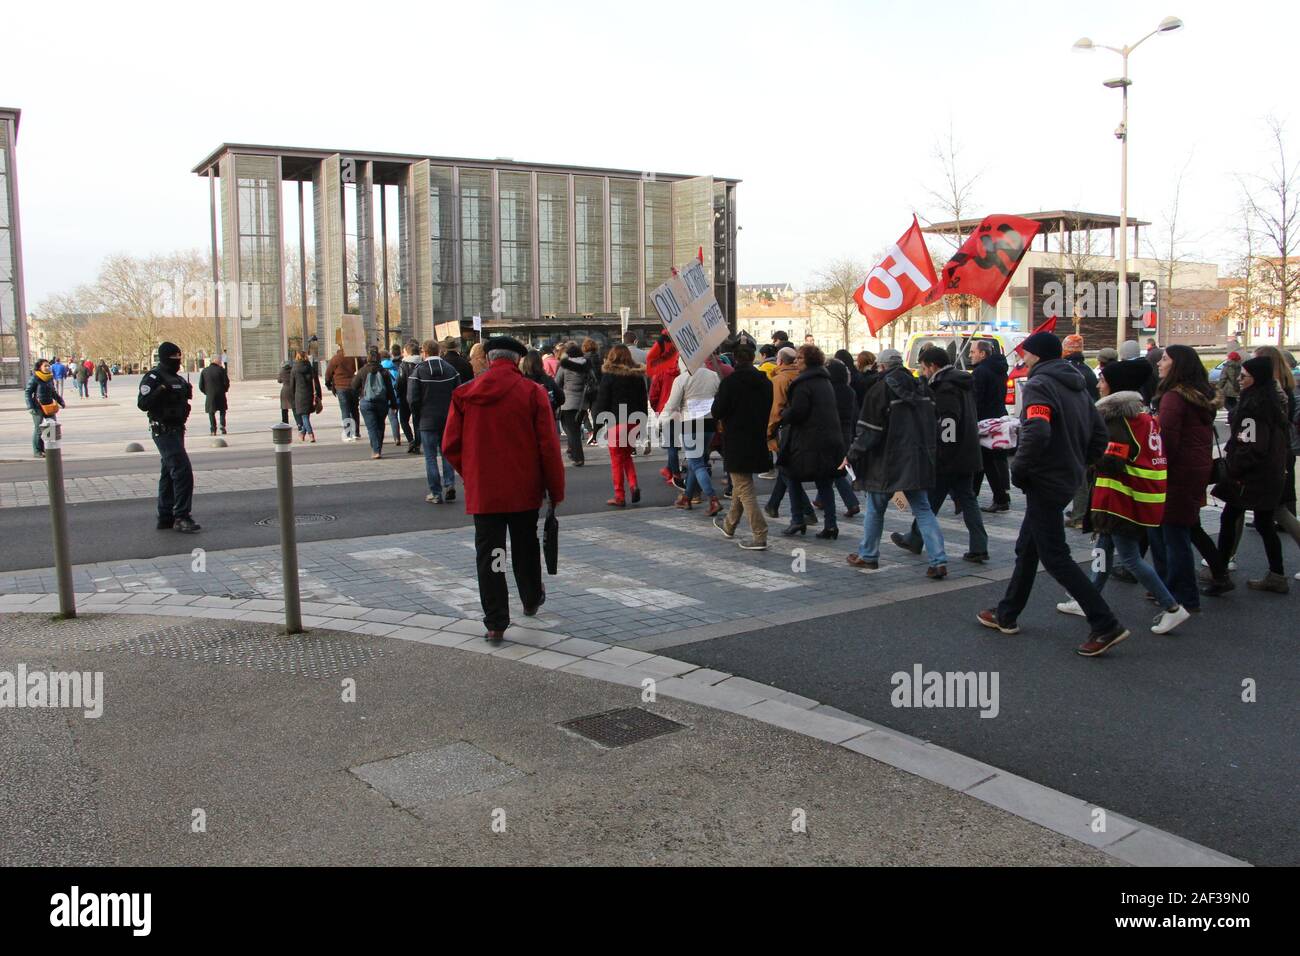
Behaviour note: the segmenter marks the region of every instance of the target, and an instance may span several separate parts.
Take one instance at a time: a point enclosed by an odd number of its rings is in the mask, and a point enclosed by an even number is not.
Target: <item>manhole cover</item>
[[[564,722],[559,725],[602,746],[611,748],[625,746],[683,729],[684,725],[639,708],[626,708],[578,718]]]
[[[304,514],[295,514],[294,519],[295,526],[299,526],[324,522],[331,522],[336,520],[336,516],[322,513],[308,513]],[[257,525],[265,527],[278,527],[278,516],[272,516],[257,521]]]
[[[129,637],[109,649],[150,656],[242,667],[321,679],[351,674],[385,654],[378,642],[353,635],[343,638],[306,635],[286,636],[270,633],[266,627],[236,626],[214,629],[209,622],[194,621]]]

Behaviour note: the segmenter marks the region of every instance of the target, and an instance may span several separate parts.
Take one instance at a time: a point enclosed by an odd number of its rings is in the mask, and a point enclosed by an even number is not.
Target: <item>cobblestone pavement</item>
[[[658,508],[561,517],[559,575],[547,580],[548,602],[528,625],[592,640],[649,650],[989,583],[1009,576],[1018,524],[1015,513],[989,519],[991,563],[977,566],[959,560],[967,539],[963,524],[949,514],[941,518],[950,554],[949,579],[937,583],[924,578],[925,558],[897,550],[888,540],[890,530],[905,530],[911,517],[889,509],[878,572],[858,571],[844,562],[862,534],[859,521],[843,521],[839,541],[781,537],[774,527],[768,552],[742,552],[700,512]],[[469,527],[300,544],[300,593],[305,602],[417,611],[436,616],[477,621],[481,616],[473,558],[473,529]],[[208,553],[199,549],[183,554],[76,566],[74,590],[86,592],[176,593],[218,597],[280,599],[283,595],[281,564],[276,546]],[[52,568],[0,575],[0,594],[49,592],[57,590]],[[1091,553],[1089,540],[1071,532],[1080,561]],[[512,593],[513,620],[525,621]]]

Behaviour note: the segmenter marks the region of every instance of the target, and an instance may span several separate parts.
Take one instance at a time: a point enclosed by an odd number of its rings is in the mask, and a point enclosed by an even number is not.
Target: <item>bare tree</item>
[[[843,349],[849,347],[851,329],[855,321],[862,321],[853,294],[865,279],[869,267],[856,260],[848,258],[842,258],[833,261],[822,268],[814,271],[812,280],[810,297],[812,304],[824,311],[835,323],[842,335]]]
[[[1244,347],[1250,344],[1252,324],[1258,318],[1270,316],[1271,312],[1261,294],[1257,261],[1258,239],[1253,222],[1253,213],[1248,200],[1243,200],[1240,225],[1237,232],[1242,244],[1242,252],[1233,262],[1230,275],[1235,281],[1229,292],[1228,304],[1222,315],[1217,317],[1231,322],[1240,329],[1240,345]]]
[[[951,123],[945,140],[936,141],[932,148],[932,157],[940,171],[940,187],[927,190],[934,206],[943,218],[959,223],[955,231],[942,237],[951,250],[936,256],[936,274],[940,274],[942,267],[965,240],[964,232],[976,225],[975,188],[983,172],[969,173],[962,157],[960,144],[956,139]],[[967,320],[973,308],[978,315],[981,301],[973,295],[961,294],[943,297],[943,311],[951,317],[951,305],[955,302],[963,321]],[[933,225],[934,220],[921,217],[927,225]]]
[[[1166,308],[1171,301],[1177,275],[1183,263],[1189,260],[1186,247],[1192,240],[1180,219],[1181,194],[1191,160],[1190,154],[1175,182],[1172,195],[1169,204],[1161,215],[1161,227],[1157,235],[1160,241],[1159,246],[1151,240],[1152,232],[1148,230],[1148,248],[1152,256],[1159,264],[1160,285],[1162,289],[1162,302]]]
[[[1300,250],[1300,164],[1292,164],[1288,159],[1284,124],[1275,118],[1269,118],[1267,123],[1276,155],[1268,174],[1254,176],[1257,190],[1245,189],[1253,225],[1267,254],[1257,257],[1261,284],[1275,300],[1270,303],[1278,319],[1277,345],[1282,348],[1285,344],[1287,317],[1291,300],[1300,295],[1300,269],[1292,260]]]
[[[1067,274],[1073,277],[1071,300],[1068,304],[1074,333],[1079,334],[1083,332],[1082,322],[1084,318],[1100,318],[1105,310],[1101,300],[1103,285],[1108,282],[1110,273],[1098,248],[1098,242],[1094,233],[1082,218],[1067,216],[1063,221],[1065,231],[1057,236],[1059,269],[1064,279]]]

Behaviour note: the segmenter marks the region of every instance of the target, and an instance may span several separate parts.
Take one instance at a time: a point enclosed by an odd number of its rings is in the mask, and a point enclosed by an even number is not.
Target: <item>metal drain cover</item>
[[[586,738],[604,747],[612,748],[625,746],[684,729],[684,725],[639,708],[623,708],[599,714],[586,716],[563,722],[559,726]]]
[[[294,525],[298,526],[326,522],[334,522],[337,516],[321,513],[294,514]],[[255,522],[258,525],[264,527],[278,527],[278,516],[271,516]]]
[[[268,627],[235,626],[213,630],[209,623],[196,621],[129,637],[109,648],[138,654],[272,671],[320,679],[350,674],[385,654],[378,642],[351,635],[347,637],[286,636],[272,633]]]

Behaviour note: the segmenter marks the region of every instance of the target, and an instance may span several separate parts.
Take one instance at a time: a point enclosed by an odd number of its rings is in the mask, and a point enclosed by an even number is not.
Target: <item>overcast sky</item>
[[[1165,14],[1183,18],[1185,29],[1148,40],[1132,57],[1129,215],[1160,222],[1179,170],[1189,161],[1182,212],[1203,258],[1227,259],[1239,200],[1236,173],[1266,172],[1271,159],[1263,119],[1271,113],[1286,121],[1300,158],[1295,45],[1300,6],[1294,3],[1122,2],[1047,3],[693,2],[366,3],[67,3],[20,0],[5,7],[0,104],[23,109],[18,149],[28,308],[93,277],[104,255],[208,247],[208,193],[190,169],[222,141],[525,160],[738,177],[740,282],[806,282],[815,267],[841,255],[867,259],[906,228],[913,210],[940,218],[927,189],[941,185],[933,148],[952,126],[965,167],[982,173],[974,195],[978,213],[1074,208],[1118,214],[1120,95],[1100,84],[1121,71],[1117,54],[1070,52],[1078,36],[1119,46],[1152,30]]]

